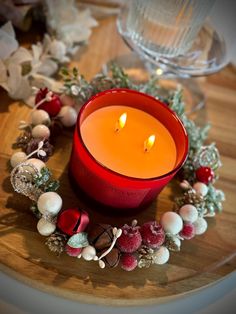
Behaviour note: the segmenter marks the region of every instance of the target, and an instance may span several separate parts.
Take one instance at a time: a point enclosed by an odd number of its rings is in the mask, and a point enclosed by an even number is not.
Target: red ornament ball
[[[165,237],[165,233],[161,225],[159,224],[155,221],[149,221],[151,222],[144,223],[141,228],[140,231],[142,238],[143,244],[149,247],[154,249],[159,247],[164,243]]]
[[[133,226],[128,226],[126,223],[122,228],[122,233],[120,237],[118,238],[117,242],[117,246],[120,250],[122,252],[126,253],[130,253],[134,252],[140,247],[142,242],[142,238],[139,230],[140,228],[141,227]]]
[[[59,96],[53,93],[52,94],[52,100],[50,101],[45,101],[40,105],[36,108],[39,109],[41,109],[46,111],[49,115],[51,117],[55,117],[59,112],[62,106],[61,101]],[[36,95],[35,101],[35,105],[37,105],[40,101],[44,99],[49,91],[47,88],[42,88],[44,89],[40,89]]]
[[[71,236],[77,233],[82,232],[84,231],[89,223],[89,218],[88,213],[84,211],[77,208],[70,208],[60,212],[57,219],[57,227],[64,233],[70,236]]]
[[[191,223],[185,223],[183,226],[183,228],[180,233],[179,235],[183,238],[187,240],[188,240],[192,239],[195,235],[195,226]]]
[[[203,167],[203,166],[199,168],[196,171],[196,176],[197,180],[203,183],[208,184],[212,182],[214,178],[214,171],[209,167]]]
[[[126,253],[121,256],[120,265],[121,263],[121,268],[127,271],[131,271],[135,269],[136,268],[138,263],[137,260],[136,256],[132,254]]]
[[[70,256],[75,257],[77,257],[81,252],[83,248],[74,248],[70,246],[67,244],[65,248],[66,253]]]

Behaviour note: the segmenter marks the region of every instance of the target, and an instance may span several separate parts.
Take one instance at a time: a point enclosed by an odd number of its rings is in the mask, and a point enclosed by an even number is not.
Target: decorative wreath
[[[51,251],[60,254],[64,251],[72,257],[83,258],[88,261],[98,261],[100,268],[121,266],[125,271],[130,271],[136,268],[148,267],[153,264],[163,264],[167,262],[171,251],[179,251],[183,240],[188,240],[197,235],[203,234],[207,229],[207,222],[206,217],[214,217],[215,213],[221,211],[224,194],[221,190],[217,190],[213,185],[218,178],[217,169],[221,164],[218,151],[214,143],[207,145],[202,144],[208,136],[209,124],[202,128],[196,126],[194,122],[187,117],[180,88],[173,92],[168,92],[168,97],[164,99],[158,96],[161,88],[155,78],[143,84],[137,84],[131,81],[121,68],[112,63],[109,74],[98,74],[88,83],[75,67],[72,71],[63,68],[61,72],[64,82],[64,88],[61,94],[56,94],[46,88],[35,91],[35,106],[31,112],[29,122],[21,121],[19,127],[23,132],[16,140],[13,147],[22,149],[11,156],[10,163],[13,168],[11,175],[11,182],[15,191],[29,197],[33,202],[30,208],[38,219],[37,229],[40,234],[47,237],[45,243]],[[190,142],[188,159],[177,176],[183,191],[181,195],[175,198],[173,211],[165,212],[159,221],[149,221],[140,226],[136,220],[129,224],[117,227],[101,223],[91,227],[88,214],[84,210],[77,208],[62,209],[62,198],[56,191],[59,187],[59,182],[53,179],[50,170],[44,165],[53,152],[53,141],[55,137],[63,127],[72,127],[76,122],[78,108],[94,94],[115,87],[128,88],[140,91],[161,99],[168,106],[177,113],[186,128]]]

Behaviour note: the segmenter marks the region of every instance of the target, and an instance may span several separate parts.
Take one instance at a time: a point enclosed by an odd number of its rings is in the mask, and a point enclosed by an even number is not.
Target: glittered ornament
[[[193,164],[195,168],[196,169],[202,166],[205,167],[209,167],[214,170],[221,166],[221,163],[219,154],[218,150],[215,145],[216,144],[212,144],[207,146],[202,146],[198,151],[195,156],[193,162]]]
[[[123,253],[125,254],[122,254],[120,261],[121,268],[125,270],[126,271],[130,271],[134,270],[137,266],[138,264],[137,257],[133,254],[127,253]]]
[[[168,233],[175,235],[178,233],[179,233],[183,226],[183,222],[181,218],[177,213],[173,212],[167,212],[162,215],[160,223],[167,234]]]
[[[61,108],[61,101],[59,96],[53,93],[52,94],[50,102],[45,100],[40,106],[39,104],[38,109],[40,109],[44,110],[48,113],[50,117],[55,117],[59,112]],[[40,89],[36,96],[35,101],[35,105],[36,105],[45,98],[48,93],[49,92],[47,88],[43,88],[45,89]]]
[[[113,229],[111,225],[107,224],[96,224],[89,232],[88,237],[89,241],[96,249],[96,250],[100,251],[104,249],[109,247],[111,245],[113,238]]]
[[[140,247],[142,242],[142,238],[139,229],[141,228],[137,226],[130,226],[126,224],[122,227],[122,235],[118,238],[117,242],[117,246],[121,251],[122,252],[126,253],[130,253],[134,252]]]
[[[192,239],[195,235],[195,228],[194,224],[190,223],[191,222],[186,222],[185,224],[184,222],[183,228],[180,233],[179,235],[183,238],[188,240]]]
[[[196,176],[197,180],[203,183],[208,184],[212,182],[214,178],[214,171],[209,167],[202,167],[204,166],[200,167],[196,170]]]
[[[71,236],[74,234],[81,232],[85,230],[89,222],[89,218],[87,213],[84,211],[77,208],[70,208],[60,212],[57,218],[57,226],[60,230],[66,234]]]
[[[161,246],[164,242],[165,238],[165,234],[163,229],[162,226],[155,221],[151,221],[142,225],[140,231],[142,238],[142,240],[143,244],[151,248],[156,248]]]

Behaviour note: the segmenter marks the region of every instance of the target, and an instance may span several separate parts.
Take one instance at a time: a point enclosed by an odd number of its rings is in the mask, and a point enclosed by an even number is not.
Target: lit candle
[[[80,129],[83,142],[91,154],[99,163],[117,173],[136,178],[151,178],[160,176],[170,171],[174,168],[176,161],[176,148],[175,143],[168,129],[158,120],[149,114],[141,110],[127,106],[108,106],[99,109],[90,114],[83,122]],[[114,134],[114,123],[115,117],[120,117],[119,121],[120,123],[119,134]],[[156,134],[158,137],[158,142],[154,146],[154,136],[148,137],[151,134]],[[126,113],[124,120],[123,118],[122,111]],[[126,127],[121,131],[122,125]],[[127,124],[124,123],[127,116]]]
[[[124,89],[113,89],[98,94],[89,100],[82,108],[79,114],[74,135],[73,148],[69,167],[69,171],[74,183],[94,200],[113,209],[126,210],[143,208],[153,201],[163,188],[170,181],[186,160],[188,149],[188,141],[187,134],[181,122],[173,111],[164,104],[154,98],[140,92]]]

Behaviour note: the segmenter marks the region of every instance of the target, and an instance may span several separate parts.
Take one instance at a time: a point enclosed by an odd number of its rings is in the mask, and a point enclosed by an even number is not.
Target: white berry
[[[40,109],[38,110],[34,110],[31,115],[31,123],[34,125],[44,124],[49,125],[50,123],[50,119],[49,114],[44,110]]]
[[[37,206],[39,210],[42,214],[57,215],[61,209],[62,205],[62,200],[60,196],[60,195],[55,192],[47,192],[42,194],[41,194],[37,202]]]
[[[63,106],[60,111],[58,115],[59,115],[60,120],[65,127],[70,127],[74,126],[77,120],[77,113],[75,109],[73,107],[69,106]]]
[[[26,159],[26,154],[23,152],[18,152],[14,153],[11,157],[10,161],[11,165],[14,168],[15,167]]]
[[[38,221],[37,225],[37,229],[40,234],[44,236],[48,236],[52,234],[55,230],[56,229],[56,225],[48,221],[44,218],[42,218]]]
[[[194,206],[190,204],[185,204],[187,205],[184,205],[180,208],[179,213],[183,220],[189,222],[193,223],[194,222],[198,219],[198,212],[195,206]]]
[[[157,264],[161,265],[167,263],[167,262],[169,259],[170,255],[169,251],[165,246],[161,246],[154,254],[154,263]]]
[[[203,218],[201,217],[197,219],[193,224],[195,227],[195,233],[196,235],[200,235],[204,233],[207,229],[208,225],[206,220]]]
[[[173,212],[167,212],[163,214],[163,215],[160,222],[166,233],[170,233],[174,235],[175,235],[181,231],[183,227],[183,222],[181,218],[177,213]]]
[[[94,259],[96,255],[96,251],[94,247],[89,245],[90,246],[85,247],[82,251],[82,257],[87,261],[93,260]]]
[[[48,127],[42,124],[40,124],[33,127],[32,132],[32,136],[35,138],[43,138],[48,139],[50,135],[50,131]]]
[[[28,159],[25,163],[26,164],[32,164],[39,172],[40,174],[41,169],[45,167],[45,163],[42,161],[36,158],[32,158]],[[31,172],[33,171],[33,169],[29,167],[28,166],[28,170]],[[27,167],[27,166],[24,166],[24,168]]]
[[[207,185],[201,182],[196,182],[193,186],[193,187],[197,194],[199,194],[203,196],[204,196],[208,193],[208,189]]]

